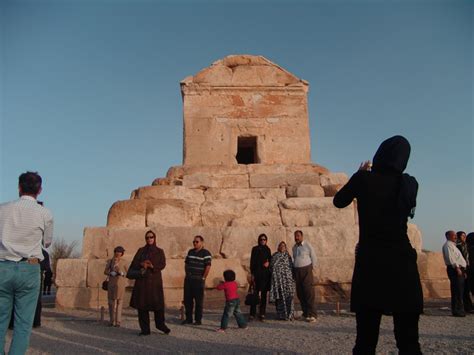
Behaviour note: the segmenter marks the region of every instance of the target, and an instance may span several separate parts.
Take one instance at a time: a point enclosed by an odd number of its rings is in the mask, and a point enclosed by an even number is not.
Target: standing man
[[[314,306],[315,295],[313,285],[313,266],[316,265],[316,256],[313,248],[309,243],[304,241],[303,233],[300,229],[294,232],[295,244],[293,248],[293,255],[297,296],[300,302],[303,313],[303,317],[309,322],[315,322],[317,315]]]
[[[466,267],[464,273],[465,278],[464,278],[463,301],[464,309],[466,313],[474,313],[473,306],[470,294],[471,285],[470,284],[471,279],[470,275],[472,272],[469,253],[468,246],[466,242],[467,237],[465,231],[459,231],[456,233],[457,237],[457,247],[461,253],[463,257],[466,262]]]
[[[464,317],[465,313],[463,303],[464,279],[465,278],[464,271],[466,267],[466,262],[461,253],[456,246],[456,241],[457,237],[454,231],[450,230],[445,233],[446,241],[442,248],[444,261],[447,267],[447,274],[450,281],[451,297],[451,305],[452,315],[456,317]]]
[[[42,246],[48,247],[52,243],[53,219],[51,212],[39,204],[36,199],[42,190],[42,178],[37,172],[27,172],[20,175],[19,180],[19,193],[20,197],[18,200],[6,203],[0,205],[0,273],[3,277],[0,277],[0,351],[3,351],[5,344],[5,336],[12,310],[14,308],[14,329],[9,354],[24,354],[27,350],[40,288],[40,263],[43,259]]]
[[[194,248],[189,250],[185,262],[185,268],[184,297],[184,302],[186,317],[182,324],[193,324],[193,309],[195,306],[194,321],[195,319],[194,325],[202,325],[202,320],[204,293],[205,281],[208,275],[211,265],[211,260],[212,258],[210,252],[204,248],[204,240],[202,236],[198,235],[194,237],[193,244]]]

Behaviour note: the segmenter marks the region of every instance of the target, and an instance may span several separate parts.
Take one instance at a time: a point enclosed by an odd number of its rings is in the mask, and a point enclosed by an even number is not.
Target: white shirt
[[[53,218],[51,212],[46,208],[38,204],[35,198],[28,196],[21,196],[18,200],[0,204],[0,261],[19,261],[23,258],[35,257],[43,261],[42,244],[47,247],[51,244],[53,231]]]
[[[307,266],[311,264],[314,266],[316,265],[316,256],[313,248],[307,241],[302,241],[301,245],[295,244],[293,247],[293,255],[294,267],[298,268]]]
[[[444,261],[447,266],[451,266],[455,268],[457,267],[461,267],[465,268],[466,266],[466,262],[461,253],[454,242],[447,240],[445,244],[443,245],[442,249]]]

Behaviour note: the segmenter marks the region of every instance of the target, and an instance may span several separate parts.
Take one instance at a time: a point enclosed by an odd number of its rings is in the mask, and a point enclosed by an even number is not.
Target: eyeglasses
[[[260,238],[262,239],[259,239],[259,241],[266,241],[268,240],[264,238]]]
[[[156,238],[153,236],[146,236],[145,239],[147,240]]]
[[[194,239],[193,244],[197,244],[201,241],[196,240],[195,241]]]

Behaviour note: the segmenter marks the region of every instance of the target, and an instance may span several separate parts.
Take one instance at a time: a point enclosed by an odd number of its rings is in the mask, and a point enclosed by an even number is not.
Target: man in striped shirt
[[[204,240],[202,236],[198,235],[194,237],[193,244],[194,248],[189,250],[185,262],[185,268],[184,301],[186,317],[182,324],[191,324],[193,317],[193,309],[195,306],[195,313],[194,315],[195,325],[201,325],[204,295],[205,282],[211,266],[211,255],[209,251],[204,248]]]
[[[39,204],[36,199],[42,190],[42,180],[39,174],[32,172],[27,172],[19,176],[19,199],[8,203],[0,204],[0,275],[0,336],[0,351],[3,351],[5,344],[5,335],[9,322],[12,309],[14,309],[14,330],[9,353],[14,354],[23,354],[27,352],[40,286],[40,261],[43,260],[42,246],[47,247],[52,243],[53,219],[51,212]]]

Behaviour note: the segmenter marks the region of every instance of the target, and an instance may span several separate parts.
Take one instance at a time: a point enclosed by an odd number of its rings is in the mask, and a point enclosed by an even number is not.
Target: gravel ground
[[[86,354],[96,353],[117,354],[142,353],[251,353],[270,354],[279,353],[350,354],[355,338],[355,316],[343,310],[339,316],[327,306],[319,313],[318,322],[309,324],[303,321],[283,322],[272,319],[275,315],[270,313],[266,322],[252,322],[246,330],[238,329],[234,319],[230,322],[228,331],[224,334],[214,332],[219,325],[221,310],[206,310],[202,326],[189,325],[185,326],[180,325],[179,311],[167,311],[167,323],[171,330],[171,335],[166,335],[154,330],[150,336],[138,337],[139,327],[134,311],[130,309],[125,310],[121,328],[108,327],[105,322],[100,322],[98,311],[59,311],[53,308],[43,310],[42,326],[33,330],[28,354]],[[420,321],[420,339],[423,352],[435,354],[474,354],[474,314],[463,318],[451,318],[449,309],[443,305],[437,305],[426,309]],[[383,316],[377,351],[381,354],[397,354],[393,335],[392,318]],[[9,342],[11,334],[9,330],[7,337]]]

